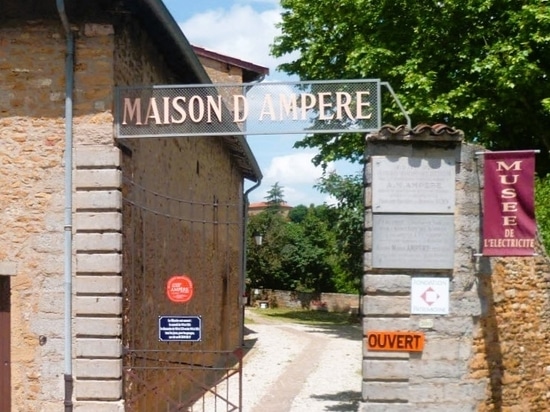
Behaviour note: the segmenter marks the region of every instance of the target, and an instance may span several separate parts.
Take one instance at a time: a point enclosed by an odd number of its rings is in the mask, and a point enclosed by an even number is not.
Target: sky
[[[275,25],[280,21],[281,9],[277,0],[162,0],[191,44],[215,52],[269,68],[270,73],[264,81],[278,82],[299,80],[276,70],[278,65],[290,60],[292,55],[278,60],[269,54],[270,46],[279,32]],[[263,179],[259,187],[249,193],[250,202],[261,202],[266,200],[267,193],[276,182],[282,187],[284,200],[291,206],[330,203],[334,202],[326,195],[319,192],[314,186],[322,173],[322,169],[313,165],[311,159],[318,152],[314,149],[293,149],[294,143],[304,137],[299,135],[279,135],[257,136],[251,135],[246,138],[262,171]],[[329,165],[329,170],[333,170],[342,175],[354,174],[360,170],[359,165],[342,162]],[[247,182],[245,189],[250,188],[254,183]]]

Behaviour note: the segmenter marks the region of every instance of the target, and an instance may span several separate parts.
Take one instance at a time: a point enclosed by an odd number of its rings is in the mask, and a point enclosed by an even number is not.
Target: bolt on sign
[[[398,104],[402,107],[388,83],[375,79],[360,80],[300,82],[179,85],[175,86],[163,85],[144,87],[118,87],[115,91],[115,133],[118,138],[197,136],[218,136],[323,133],[370,132],[379,130],[381,126],[381,86],[386,86]],[[407,114],[402,112],[409,122]]]
[[[419,332],[395,331],[367,331],[367,349],[371,351],[392,351],[415,352],[420,352],[423,350],[425,341],[424,334]]]
[[[193,297],[194,289],[192,279],[185,275],[177,275],[172,277],[167,281],[166,288],[166,292],[168,299],[175,303],[184,303],[189,301]]]
[[[484,202],[483,225],[483,256],[534,256],[536,225],[534,207],[534,193],[535,151],[530,151],[492,152],[481,152],[484,156],[484,189],[483,198]]]

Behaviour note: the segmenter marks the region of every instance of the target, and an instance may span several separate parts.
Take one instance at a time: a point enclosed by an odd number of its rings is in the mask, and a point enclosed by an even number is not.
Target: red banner
[[[483,229],[483,256],[532,256],[534,252],[536,228],[534,208],[534,175],[535,151],[519,151],[517,152],[485,152],[484,173],[484,206]]]

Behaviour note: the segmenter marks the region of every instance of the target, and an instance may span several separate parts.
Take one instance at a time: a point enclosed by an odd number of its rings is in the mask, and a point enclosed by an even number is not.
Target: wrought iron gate
[[[143,183],[124,178],[123,187],[123,228],[124,233],[123,262],[123,291],[124,396],[127,411],[135,412],[176,411],[240,411],[242,400],[242,322],[240,302],[242,283],[242,228],[239,202],[222,202],[214,195],[209,202],[195,200],[197,194],[187,190],[168,195],[160,188],[153,190]],[[191,298],[186,302],[171,301],[167,293],[167,283],[173,276],[186,277],[192,281]],[[172,321],[198,319],[193,328],[163,328],[161,322],[167,318]]]

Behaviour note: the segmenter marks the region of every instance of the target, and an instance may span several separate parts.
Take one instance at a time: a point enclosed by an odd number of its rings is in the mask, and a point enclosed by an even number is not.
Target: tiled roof
[[[454,128],[445,124],[440,123],[434,125],[420,124],[411,129],[406,125],[395,126],[391,125],[385,125],[376,133],[372,134],[367,137],[368,140],[383,140],[388,139],[413,140],[435,140],[460,141],[464,138],[464,134],[462,130]]]
[[[195,53],[199,56],[215,60],[221,62],[229,64],[242,69],[245,73],[245,82],[254,81],[261,77],[269,74],[269,69],[265,67],[261,66],[245,61],[232,57],[208,50],[204,48],[192,45],[192,47]]]

